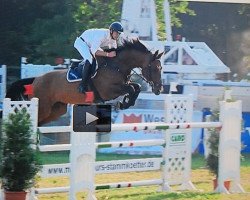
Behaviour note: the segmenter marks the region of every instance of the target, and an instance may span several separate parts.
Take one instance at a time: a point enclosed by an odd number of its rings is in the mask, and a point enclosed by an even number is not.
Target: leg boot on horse
[[[86,60],[83,65],[82,74],[82,80],[78,88],[78,89],[80,93],[84,93],[87,92],[88,88],[88,83],[90,79],[91,75],[91,65],[89,61],[87,60]]]
[[[129,83],[131,84],[127,84],[123,86],[123,90],[127,92],[126,93],[124,97],[122,102],[119,101],[116,105],[115,108],[116,110],[121,109],[121,110],[126,109],[135,104],[135,101],[139,94],[140,90],[140,85],[135,83]]]

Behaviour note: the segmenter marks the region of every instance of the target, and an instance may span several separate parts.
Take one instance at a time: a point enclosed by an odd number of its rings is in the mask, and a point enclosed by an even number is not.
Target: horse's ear
[[[156,60],[158,56],[159,50],[157,50],[154,54],[152,60]]]
[[[131,38],[130,41],[132,44],[136,44],[140,43],[138,36],[137,38]]]
[[[160,53],[156,56],[155,60],[156,59],[160,59],[161,57],[164,53],[164,51]],[[158,50],[157,49],[157,51],[158,51]]]
[[[132,41],[135,43],[140,42],[139,38],[137,36],[136,38],[132,38]]]

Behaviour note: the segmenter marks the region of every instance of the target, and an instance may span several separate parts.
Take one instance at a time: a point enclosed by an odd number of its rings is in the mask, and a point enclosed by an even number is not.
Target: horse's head
[[[162,89],[161,71],[162,67],[161,64],[160,59],[164,52],[161,53],[160,54],[158,50],[153,54],[151,53],[149,61],[147,64],[147,66],[142,68],[142,74],[148,82],[152,88],[152,92],[157,95],[159,95],[161,92],[163,88]]]
[[[151,86],[152,88],[152,92],[156,94],[157,95],[159,95],[162,90],[161,71],[162,68],[161,65],[160,59],[163,54],[163,52],[161,53],[157,50],[154,54],[148,50],[148,49],[144,44],[139,41],[139,39],[136,39],[132,40],[124,41],[123,45],[118,48],[117,51],[117,62],[122,61],[122,69],[124,74],[130,74],[132,68],[139,67],[142,69],[142,75]]]

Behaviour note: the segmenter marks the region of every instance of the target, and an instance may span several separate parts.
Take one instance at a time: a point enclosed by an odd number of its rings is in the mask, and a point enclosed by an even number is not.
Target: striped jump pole
[[[103,184],[95,185],[95,190],[99,190],[117,188],[124,188],[140,186],[145,186],[158,185],[162,184],[162,180],[160,179],[155,179],[154,180],[132,181],[134,182],[121,182],[117,183]],[[36,194],[43,194],[58,193],[62,193],[69,192],[70,188],[69,186],[67,187],[63,187],[45,188],[40,188],[35,190]]]
[[[162,179],[154,179],[152,180],[135,181],[131,182],[123,182],[115,183],[105,184],[97,185],[95,186],[95,190],[109,189],[116,188],[124,188],[140,186],[144,186],[159,185],[163,183]]]
[[[165,144],[165,140],[161,139],[153,139],[151,140],[137,140],[131,141],[113,142],[106,142],[96,143],[94,144],[96,148],[96,149],[107,148],[116,148],[127,147],[146,146],[164,146]],[[38,147],[40,152],[58,151],[69,151],[72,145],[70,144],[59,144],[57,145],[39,145]]]
[[[123,124],[113,124],[112,127],[112,131],[133,131],[152,130],[158,130],[179,129],[183,129],[202,128],[207,128],[218,127],[218,128],[222,126],[222,123],[220,122],[201,122],[183,123],[169,123],[159,122],[156,122],[152,123],[141,123]]]

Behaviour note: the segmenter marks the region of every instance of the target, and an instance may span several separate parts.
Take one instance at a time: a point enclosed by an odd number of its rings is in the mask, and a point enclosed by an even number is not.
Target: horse
[[[120,104],[121,109],[126,109],[134,105],[137,98],[141,90],[139,84],[130,81],[130,77],[131,71],[135,68],[139,68],[143,77],[151,86],[154,94],[159,95],[162,90],[161,69],[162,69],[160,59],[164,52],[160,53],[158,50],[154,53],[147,49],[146,46],[138,40],[126,41],[121,46],[116,49],[116,57],[111,58],[107,57],[96,57],[98,68],[95,76],[91,78],[89,85],[94,94],[94,103],[110,101],[124,95],[123,101]],[[9,98],[14,101],[17,100],[29,100],[34,97],[39,98],[38,119],[38,124],[42,125],[57,119],[67,112],[67,104],[84,104],[88,103],[86,93],[79,93],[78,90],[79,82],[73,82],[71,83],[66,80],[67,69],[55,70],[38,77],[32,78],[21,79],[13,83],[7,91],[6,98]],[[31,85],[33,89],[31,94],[26,93],[26,85]]]

